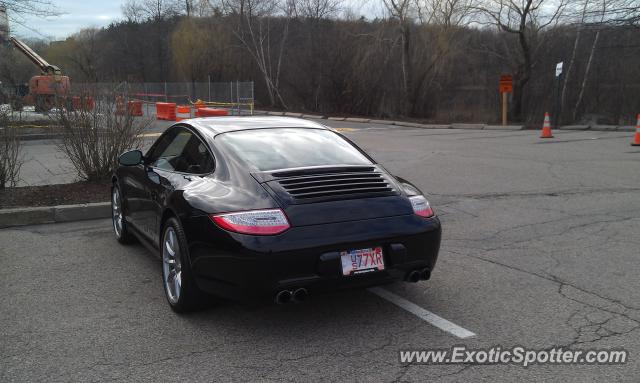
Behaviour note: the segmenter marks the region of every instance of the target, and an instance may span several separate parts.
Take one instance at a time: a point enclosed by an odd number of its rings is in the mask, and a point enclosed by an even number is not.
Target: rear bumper
[[[434,269],[439,250],[441,235],[440,221],[435,217],[427,219],[413,215],[398,216],[351,222],[295,227],[277,236],[251,236],[227,232],[218,228],[206,217],[197,217],[190,220],[186,233],[193,233],[189,238],[192,269],[199,287],[204,291],[227,298],[240,300],[272,296],[279,290],[305,287],[310,293],[383,284],[402,279],[410,271],[423,268]],[[342,276],[339,251],[374,247],[382,246],[386,270],[355,276]]]

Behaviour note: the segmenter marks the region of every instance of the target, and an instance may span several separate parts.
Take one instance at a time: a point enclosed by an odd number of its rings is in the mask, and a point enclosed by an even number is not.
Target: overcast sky
[[[60,10],[63,14],[60,16],[47,18],[45,19],[33,16],[28,16],[19,21],[25,25],[24,27],[10,22],[10,26],[12,34],[20,37],[30,37],[62,39],[75,32],[83,28],[90,27],[99,27],[106,26],[112,21],[122,18],[121,5],[124,1],[112,0],[54,0],[53,2]],[[9,15],[10,19],[14,15]]]

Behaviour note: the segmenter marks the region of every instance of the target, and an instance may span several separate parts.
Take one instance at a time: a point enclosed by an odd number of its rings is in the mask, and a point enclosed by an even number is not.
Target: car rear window
[[[216,137],[216,143],[256,168],[261,171],[267,171],[281,169],[302,167],[336,165],[368,165],[372,162],[351,144],[330,130],[291,128],[275,128],[273,129],[261,129],[227,132]]]

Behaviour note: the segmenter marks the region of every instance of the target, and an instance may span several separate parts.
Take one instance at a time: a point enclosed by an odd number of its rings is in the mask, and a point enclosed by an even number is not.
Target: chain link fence
[[[235,82],[160,82],[138,83],[125,82],[117,83],[72,83],[72,95],[91,95],[96,98],[111,97],[115,94],[121,95],[127,100],[143,100],[145,115],[154,115],[156,102],[170,102],[179,105],[192,105],[199,102],[211,107],[227,109],[230,115],[253,115],[254,101],[254,82]]]

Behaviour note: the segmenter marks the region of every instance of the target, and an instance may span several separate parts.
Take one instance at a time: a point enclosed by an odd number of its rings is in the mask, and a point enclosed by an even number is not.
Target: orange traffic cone
[[[544,122],[542,132],[542,136],[541,134],[540,138],[553,138],[551,127],[549,112],[545,112]]]
[[[636,129],[635,134],[634,142],[631,143],[632,146],[640,146],[640,114],[638,114],[637,119]]]

